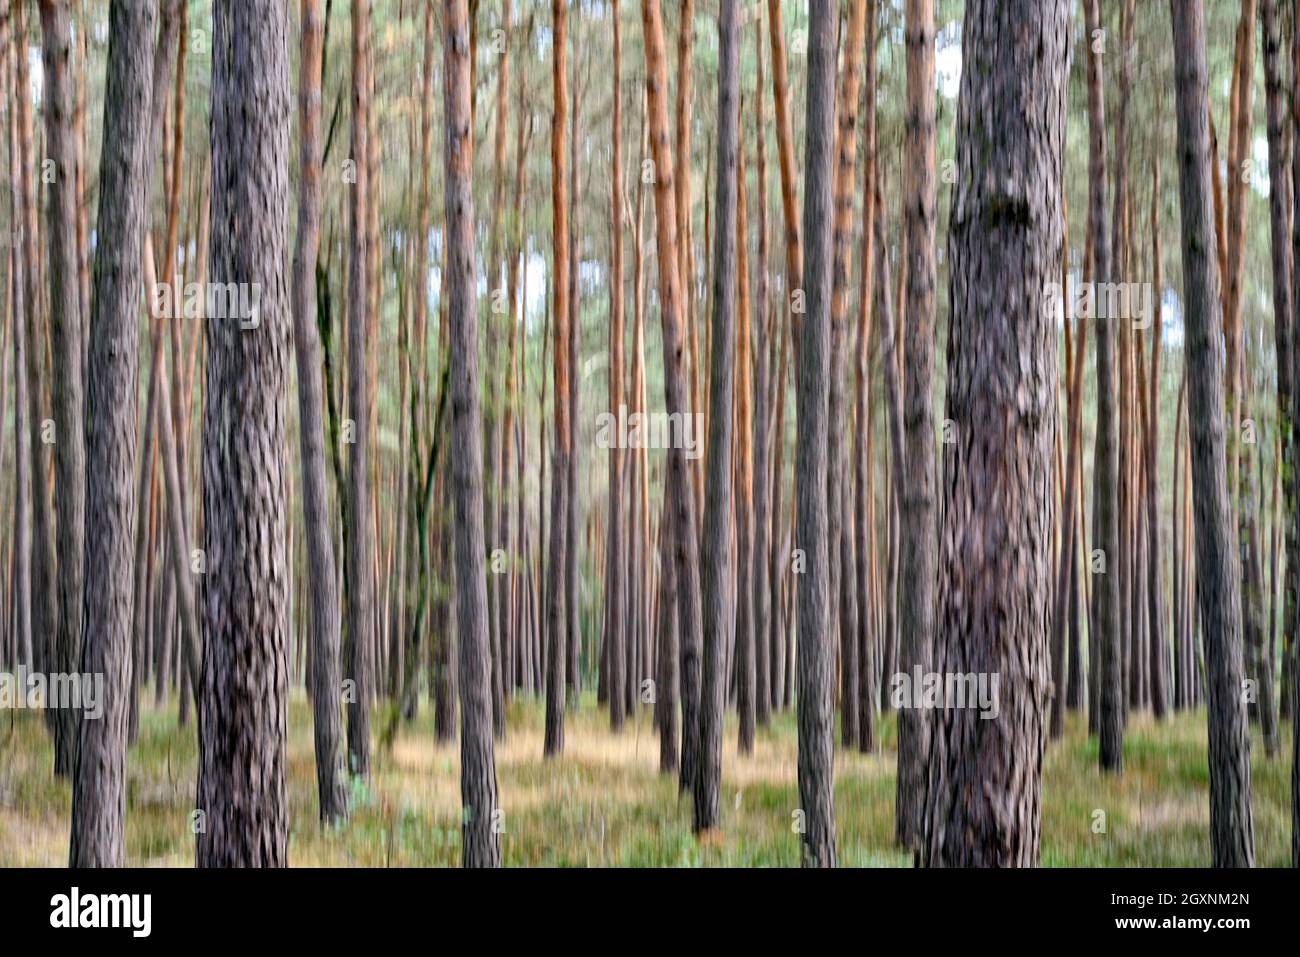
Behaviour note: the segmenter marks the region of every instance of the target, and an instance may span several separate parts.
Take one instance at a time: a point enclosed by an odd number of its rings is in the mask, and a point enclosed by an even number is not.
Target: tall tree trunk
[[[97,233],[100,242],[90,323],[91,333],[87,367],[85,612],[81,653],[81,672],[104,675],[105,712],[100,721],[81,721],[73,785],[70,866],[122,866],[124,862],[126,727],[135,566],[132,560],[137,506],[132,485],[137,464],[138,316],[142,243],[146,220],[151,43],[158,19],[155,0],[111,6]]]
[[[736,174],[736,246],[738,307],[736,330],[736,459],[733,504],[736,522],[735,651],[739,750],[747,754],[753,751],[756,717],[757,678],[755,636],[753,617],[753,541],[755,520],[751,502],[746,505],[746,496],[753,487],[752,406],[752,354],[754,350],[751,326],[752,305],[750,293],[748,203],[743,137],[739,139]]]
[[[491,867],[500,865],[493,734],[492,687],[485,560],[482,426],[478,358],[473,191],[473,134],[471,108],[468,10],[466,0],[450,0],[444,11],[446,154],[446,199],[448,242],[448,290],[451,342],[452,491],[455,507],[455,550],[457,570],[457,624],[460,635],[461,769],[463,864],[467,867]]]
[[[55,653],[59,624],[58,586],[55,556],[55,522],[50,499],[50,446],[44,425],[47,420],[46,331],[42,320],[42,298],[39,287],[40,266],[31,84],[28,53],[28,20],[25,0],[17,0],[13,25],[14,87],[13,103],[17,122],[18,176],[21,200],[21,226],[14,229],[23,248],[21,255],[26,347],[29,418],[32,519],[31,632],[34,665],[43,672],[56,671]],[[46,714],[47,723],[53,721],[54,711]]]
[[[1058,396],[1056,316],[1027,307],[1057,275],[1064,228],[1061,197],[1066,127],[1070,10],[1069,0],[972,0],[963,35],[963,75],[957,110],[958,180],[972,187],[955,192],[951,217],[951,330],[946,408],[956,434],[945,478],[935,671],[942,675],[975,676],[999,675],[994,714],[967,700],[945,700],[931,725],[932,733],[921,860],[929,866],[1034,866],[1038,864],[1044,739],[1051,695],[1048,643],[1054,515],[1053,462]]]
[[[1205,638],[1209,742],[1211,839],[1214,866],[1254,866],[1254,840],[1251,807],[1251,776],[1245,706],[1241,695],[1242,645],[1240,593],[1234,565],[1229,493],[1226,483],[1223,423],[1218,411],[1224,407],[1221,381],[1219,289],[1210,177],[1204,14],[1202,0],[1171,0],[1176,79],[1183,265],[1188,349],[1189,409],[1199,410],[1190,427],[1194,490],[1197,502],[1196,538],[1198,607]]]
[[[837,437],[847,435],[845,419],[846,329],[851,281],[854,185],[858,149],[857,134],[858,106],[867,7],[866,0],[853,0],[850,6],[843,73],[838,91],[833,226],[833,271],[828,396],[828,434]],[[838,631],[840,666],[840,715],[842,744],[850,748],[858,738],[856,692],[858,681],[856,606],[853,581],[851,508],[845,508],[848,484],[845,480],[847,442],[839,440],[828,442],[827,490],[830,581],[830,620],[833,633]]]
[[[352,431],[348,464],[348,492],[346,500],[345,579],[349,687],[345,696],[348,703],[348,756],[350,773],[364,778],[370,773],[370,717],[375,629],[373,613],[373,520],[370,505],[370,448],[372,420],[369,383],[368,332],[370,254],[369,249],[368,206],[371,201],[369,169],[369,84],[367,73],[369,34],[369,0],[357,0],[352,5],[352,123],[351,168],[354,180],[349,189],[350,231],[347,332],[348,348],[348,414]]]
[[[67,0],[49,0],[41,4],[44,62],[44,109],[48,155],[54,166],[54,179],[49,188],[48,223],[51,334],[54,357],[52,389],[56,434],[56,483],[58,522],[58,586],[60,611],[55,641],[55,672],[74,673],[80,653],[83,590],[85,470],[81,309],[76,237],[77,196],[71,67],[71,17]],[[73,771],[77,715],[72,709],[62,708],[55,718],[55,773],[64,778]]]
[[[568,106],[567,45],[567,0],[552,0],[553,65],[554,94],[551,153],[552,183],[554,326],[554,384],[555,434],[552,455],[550,546],[547,595],[548,608],[547,635],[549,640],[544,753],[549,756],[563,752],[568,630],[566,620],[567,592],[565,565],[575,550],[567,538],[568,458],[570,451],[569,367],[570,271],[569,209],[567,159],[564,148]]]
[[[697,833],[717,827],[723,715],[727,677],[724,669],[728,619],[729,564],[732,527],[733,404],[735,388],[736,210],[739,77],[736,0],[721,0],[719,23],[718,117],[715,243],[713,265],[713,303],[706,487],[702,549],[704,604],[702,694],[699,717],[700,765],[694,793],[694,828]]]
[[[1115,321],[1102,306],[1096,310],[1097,426],[1094,465],[1094,551],[1100,550],[1101,567],[1092,569],[1102,576],[1095,589],[1097,646],[1100,657],[1098,684],[1099,763],[1103,771],[1123,772],[1123,705],[1119,547],[1119,518],[1116,512],[1119,479],[1117,449],[1119,441],[1115,403]],[[1088,57],[1088,106],[1090,139],[1089,198],[1093,248],[1091,279],[1094,284],[1111,282],[1111,244],[1106,208],[1107,192],[1104,77],[1100,51],[1090,42]],[[1099,0],[1085,0],[1086,28],[1090,39],[1100,29]]]
[[[1148,583],[1147,588],[1149,674],[1152,711],[1158,721],[1167,715],[1166,663],[1164,623],[1165,617],[1161,551],[1158,468],[1159,432],[1159,398],[1161,339],[1161,303],[1163,299],[1161,276],[1158,201],[1160,194],[1160,167],[1158,158],[1154,164],[1151,209],[1152,262],[1154,294],[1152,302],[1153,313],[1145,318],[1151,325],[1151,369],[1146,413],[1147,421],[1145,455]]]
[[[757,285],[752,321],[755,332],[751,340],[754,351],[752,508],[754,531],[752,559],[752,615],[755,652],[756,693],[755,708],[757,725],[766,727],[770,722],[772,699],[771,689],[772,655],[768,637],[771,606],[769,554],[773,521],[769,506],[771,485],[769,454],[771,443],[768,396],[770,371],[771,315],[769,307],[769,251],[767,169],[764,104],[765,98],[763,69],[762,8],[755,15],[755,56],[757,68],[755,120],[757,163],[758,250]]]
[[[685,306],[679,281],[673,156],[668,138],[667,77],[662,16],[659,0],[643,0],[642,13],[646,66],[647,103],[654,175],[657,258],[659,269],[666,411],[680,419],[691,414],[686,349]],[[685,449],[678,444],[667,452],[666,500],[671,502],[672,541],[678,604],[678,633],[681,651],[682,750],[679,783],[682,790],[693,789],[699,765],[699,713],[701,706],[701,591],[695,496]]]
[[[797,512],[797,547],[805,552],[806,566],[798,586],[798,782],[802,815],[801,860],[804,866],[833,867],[837,863],[833,790],[835,637],[830,627],[830,601],[827,481],[828,403],[825,387],[830,371],[830,334],[833,281],[833,192],[837,5],[828,0],[813,0],[810,9],[805,161],[804,231],[807,241],[804,283],[807,311],[801,324],[798,367]]]
[[[619,441],[609,447],[608,536],[604,643],[608,651],[608,675],[611,730],[618,732],[622,728],[627,700],[624,684],[627,665],[628,635],[625,595],[622,492],[624,483],[622,454]],[[626,405],[623,382],[624,350],[623,240],[624,236],[622,163],[621,20],[618,0],[613,0],[611,12],[613,27],[612,149],[610,206],[611,214],[611,250],[609,364],[609,409],[616,417]]]
[[[855,355],[854,466],[853,510],[846,508],[852,515],[856,564],[854,586],[858,604],[857,636],[858,686],[852,691],[857,703],[858,748],[865,754],[875,750],[876,701],[879,684],[876,657],[877,630],[873,620],[872,585],[874,536],[874,489],[872,481],[870,382],[870,347],[874,315],[872,305],[875,274],[874,222],[876,170],[876,90],[877,2],[868,0],[865,31],[865,77],[863,129],[864,157],[863,167],[861,272],[859,291],[859,318]]]
[[[932,391],[936,314],[935,42],[933,0],[906,0],[907,111],[905,152],[906,240],[907,277],[904,391],[907,484],[900,487],[901,523],[900,580],[906,583],[900,616],[900,670],[911,675],[918,666],[924,674],[929,671],[934,631],[935,531],[935,439],[932,404]],[[915,848],[918,842],[928,743],[925,711],[906,707],[899,713],[896,839],[902,847]]]
[[[293,267],[294,340],[297,363],[303,508],[308,568],[310,611],[311,683],[316,767],[321,823],[328,824],[345,817],[347,811],[340,748],[341,710],[340,624],[326,474],[322,414],[323,391],[316,306],[313,284],[318,259],[321,197],[321,92],[324,22],[321,0],[300,0],[301,39],[299,94],[300,163],[298,224]]]
[[[289,824],[286,779],[288,596],[286,577],[286,465],[284,452],[290,323],[284,269],[288,216],[288,163],[291,105],[288,58],[288,13],[282,3],[266,0],[235,9],[219,4],[214,17],[212,110],[213,180],[210,275],[217,281],[246,283],[261,290],[255,319],[209,318],[203,483],[206,551],[204,668],[198,693],[200,732],[198,805],[208,819],[196,838],[198,866],[286,866]]]
[[[13,580],[14,634],[11,663],[33,667],[31,535],[31,436],[29,421],[32,411],[27,375],[26,354],[27,350],[22,279],[22,243],[10,242],[7,276],[6,301],[13,326],[15,399],[14,406],[14,491]],[[11,208],[11,236],[16,235],[21,215],[20,174],[16,110],[6,105],[9,152],[9,177]],[[3,100],[7,105],[13,101],[7,96],[9,71],[9,0],[0,0],[0,88],[7,92]]]

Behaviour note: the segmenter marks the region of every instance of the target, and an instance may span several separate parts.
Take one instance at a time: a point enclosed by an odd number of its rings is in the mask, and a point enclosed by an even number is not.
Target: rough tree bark
[[[935,439],[932,398],[936,311],[935,41],[933,0],[906,0],[907,108],[904,175],[907,277],[906,290],[906,337],[904,363],[904,416],[907,483],[899,488],[901,525],[900,581],[906,584],[901,595],[899,669],[909,675],[917,668],[929,672],[934,632],[935,531]],[[899,712],[896,839],[902,847],[915,848],[918,842],[927,755],[926,711],[905,707]]]
[[[830,0],[812,0],[810,8],[805,163],[804,231],[807,243],[804,282],[807,311],[801,322],[797,390],[797,547],[805,551],[806,567],[798,587],[798,779],[802,821],[800,862],[805,866],[834,867],[837,861],[833,794],[835,635],[830,630],[827,477],[828,413],[826,387],[829,369],[833,258],[832,237],[837,5]]]
[[[465,867],[491,867],[500,865],[493,732],[492,680],[486,582],[483,493],[483,457],[477,327],[470,74],[470,45],[467,0],[450,0],[444,10],[446,153],[446,202],[448,241],[448,288],[452,354],[450,390],[452,427],[452,495],[455,506],[455,547],[461,717],[461,772],[463,863]]]
[[[328,824],[345,817],[347,809],[340,749],[341,707],[340,625],[331,518],[329,511],[322,415],[323,389],[314,281],[320,241],[321,177],[321,92],[324,22],[321,0],[300,0],[301,40],[298,103],[300,138],[300,164],[298,221],[293,266],[294,343],[297,362],[303,507],[308,568],[310,615],[311,679],[315,756],[321,822]]]
[[[686,353],[685,308],[679,281],[673,157],[668,137],[667,81],[662,14],[659,0],[646,0],[641,4],[646,62],[647,105],[654,174],[657,258],[659,269],[666,411],[681,417],[691,414]],[[681,790],[693,789],[699,762],[698,716],[701,705],[701,592],[695,495],[685,448],[678,447],[668,451],[666,494],[671,505],[666,520],[674,523],[671,534],[678,606],[678,633],[681,652],[682,751],[679,783]]]
[[[200,729],[198,807],[206,813],[206,825],[197,835],[198,866],[285,866],[288,852],[287,749],[287,652],[288,638],[286,405],[290,324],[285,265],[289,213],[288,164],[291,118],[288,42],[289,14],[284,4],[270,0],[235,5],[227,0],[214,9],[211,127],[213,184],[209,274],[214,282],[247,284],[261,290],[254,317],[208,317],[203,479],[206,574],[202,684],[197,691]]]
[[[1102,771],[1123,771],[1123,697],[1120,637],[1120,600],[1118,556],[1119,521],[1116,512],[1118,482],[1118,434],[1115,404],[1115,319],[1106,315],[1104,303],[1096,309],[1097,427],[1094,464],[1095,524],[1094,548],[1100,550],[1103,564],[1095,592],[1097,645],[1100,657],[1099,685],[1099,761]],[[1104,78],[1100,52],[1090,42],[1088,58],[1088,105],[1090,138],[1089,197],[1093,247],[1092,282],[1111,282],[1111,250],[1106,205],[1107,195]],[[1085,0],[1086,29],[1090,38],[1100,29],[1099,0]]]
[[[158,18],[155,0],[132,4],[114,4],[110,11],[104,142],[100,171],[100,199],[97,223],[99,241],[87,369],[86,438],[86,570],[81,672],[104,674],[105,712],[101,720],[81,722],[73,785],[70,866],[120,866],[124,864],[126,725],[135,566],[132,561],[137,507],[133,488],[137,446],[138,353],[141,246],[146,224],[146,180],[152,59],[150,47]]]
[[[349,202],[350,241],[347,314],[348,385],[348,416],[351,427],[345,514],[345,590],[347,609],[347,674],[352,684],[347,690],[347,736],[349,771],[356,776],[368,777],[370,760],[370,709],[372,693],[374,635],[373,596],[373,526],[369,492],[370,478],[369,453],[371,420],[367,329],[369,256],[367,219],[370,196],[368,129],[370,96],[367,69],[370,26],[368,0],[359,0],[351,5],[352,130]]]
[[[1211,840],[1214,866],[1254,866],[1254,851],[1249,744],[1242,688],[1242,626],[1239,583],[1233,558],[1233,532],[1226,478],[1224,425],[1219,410],[1224,409],[1219,282],[1210,175],[1204,11],[1202,0],[1170,0],[1175,61],[1183,271],[1185,288],[1189,410],[1198,410],[1189,423],[1196,516],[1196,594],[1204,641],[1208,709]]]
[[[1066,0],[971,0],[963,33],[963,72],[957,110],[957,182],[951,214],[951,321],[946,409],[957,433],[945,473],[938,595],[940,623],[934,665],[938,675],[998,675],[995,717],[970,700],[944,700],[933,718],[921,861],[930,866],[1033,866],[1038,863],[1043,759],[1050,694],[1048,639],[1055,504],[1053,490],[1058,388],[1056,314],[1033,305],[1057,276],[1064,227],[1061,201],[1069,66],[1070,3]]]
[[[703,660],[699,722],[699,772],[694,789],[694,828],[697,833],[717,827],[723,714],[727,680],[725,669],[729,606],[730,554],[732,527],[733,406],[735,386],[736,232],[736,179],[739,107],[737,0],[721,0],[719,20],[718,117],[716,180],[716,224],[714,230],[712,338],[704,526],[701,545],[703,572]]]

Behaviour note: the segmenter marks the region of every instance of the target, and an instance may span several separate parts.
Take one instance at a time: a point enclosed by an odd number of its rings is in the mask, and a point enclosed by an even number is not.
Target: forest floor
[[[791,816],[797,805],[797,727],[792,712],[774,716],[771,727],[759,730],[753,755],[737,754],[735,715],[728,715],[723,758],[721,833],[701,843],[692,836],[690,796],[679,797],[676,778],[658,774],[658,742],[645,709],[616,736],[609,731],[607,713],[585,694],[579,710],[567,717],[565,756],[557,760],[542,760],[544,708],[539,701],[517,699],[509,708],[507,738],[497,744],[498,794],[503,813],[502,851],[505,865],[594,866],[798,865],[798,847]],[[1208,866],[1210,859],[1205,715],[1201,711],[1177,715],[1158,725],[1147,715],[1134,715],[1125,734],[1125,774],[1102,778],[1097,769],[1097,747],[1079,716],[1070,716],[1065,741],[1048,745],[1042,826],[1042,864],[1049,866]],[[318,824],[310,708],[301,691],[291,699],[289,752],[290,860],[294,866],[435,866],[460,864],[458,746],[436,744],[427,702],[414,723],[399,732],[390,753],[375,752],[370,782],[352,784],[352,817],[343,827],[322,830]],[[127,863],[132,866],[192,866],[194,854],[191,820],[195,792],[196,746],[193,723],[180,729],[174,706],[143,711],[138,743],[130,750],[126,823]],[[66,865],[71,785],[52,776],[52,743],[37,711],[0,712],[0,866]],[[837,749],[835,758],[838,859],[844,866],[905,866],[910,859],[894,847],[895,737],[893,717],[885,716],[878,728],[879,750],[873,756]],[[1252,731],[1253,800],[1257,861],[1262,866],[1289,866],[1291,728],[1285,725],[1279,758],[1266,761],[1257,728]]]

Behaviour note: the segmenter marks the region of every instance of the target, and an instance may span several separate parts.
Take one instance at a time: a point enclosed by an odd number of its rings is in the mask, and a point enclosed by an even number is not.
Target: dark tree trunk
[[[369,457],[372,419],[370,402],[367,324],[370,252],[368,246],[368,206],[371,201],[368,157],[369,85],[366,65],[369,61],[369,0],[356,0],[352,5],[352,129],[351,160],[354,180],[349,187],[350,231],[347,332],[348,364],[348,414],[352,430],[348,462],[348,489],[344,511],[347,530],[345,538],[345,592],[347,608],[348,687],[348,756],[350,773],[364,778],[370,773],[370,726],[375,628],[373,612],[373,514],[371,510]]]
[[[132,560],[137,509],[133,485],[137,465],[138,315],[142,240],[146,226],[147,165],[152,41],[158,18],[155,1],[111,6],[97,233],[99,244],[87,369],[86,438],[86,570],[81,671],[104,675],[105,711],[101,720],[81,722],[73,787],[70,866],[123,866],[124,862],[123,830],[126,800],[126,725],[135,566]]]
[[[735,357],[737,157],[739,72],[736,0],[721,0],[719,21],[718,116],[715,244],[713,270],[713,303],[705,510],[702,542],[703,588],[703,660],[699,731],[699,772],[694,789],[694,828],[697,833],[717,827],[721,765],[722,726],[727,676],[725,669],[728,618],[732,508],[733,413]]]
[[[649,126],[655,175],[656,237],[660,284],[660,310],[663,334],[665,406],[669,415],[691,415],[686,350],[685,302],[679,280],[677,218],[674,194],[674,162],[668,138],[667,77],[662,16],[659,0],[644,0],[642,6]],[[695,493],[685,448],[678,447],[667,451],[666,501],[672,503],[666,520],[671,521],[678,608],[678,631],[681,653],[682,750],[679,783],[682,790],[693,789],[699,763],[699,713],[701,705],[701,592]]]
[[[1120,624],[1119,519],[1116,513],[1119,478],[1117,449],[1119,441],[1115,404],[1115,319],[1106,315],[1104,305],[1096,312],[1097,426],[1094,467],[1095,521],[1094,550],[1100,550],[1104,568],[1095,590],[1097,647],[1101,658],[1098,679],[1099,766],[1105,771],[1123,772],[1123,727],[1124,689],[1122,684]],[[1100,55],[1090,43],[1088,58],[1088,102],[1090,140],[1089,195],[1093,248],[1092,282],[1111,282],[1111,249],[1106,206],[1107,192],[1104,79]],[[1098,0],[1085,0],[1086,28],[1090,38],[1100,27]]]
[[[946,409],[956,431],[945,479],[939,579],[939,636],[934,664],[937,674],[986,681],[997,673],[994,716],[971,701],[946,700],[933,718],[921,861],[930,866],[1033,866],[1038,864],[1043,758],[1051,693],[1048,643],[1054,519],[1053,464],[1058,389],[1056,316],[1030,306],[1056,277],[1064,227],[1061,201],[1069,59],[1069,0],[971,0],[963,36],[963,73],[957,112],[956,150],[959,181],[971,187],[955,192],[951,214],[951,319]]]
[[[316,768],[321,822],[327,824],[345,817],[347,811],[340,746],[341,708],[340,623],[326,473],[322,411],[323,389],[313,281],[318,257],[321,196],[321,115],[320,98],[324,27],[321,0],[302,0],[300,11],[302,28],[299,89],[300,167],[298,224],[293,269],[294,324],[298,385],[303,506],[308,569],[310,613],[311,683]]]
[[[214,281],[244,283],[261,288],[256,320],[209,317],[203,477],[206,556],[204,666],[198,693],[200,738],[198,806],[206,815],[206,827],[197,834],[198,866],[286,866],[288,849],[287,754],[287,697],[288,589],[285,575],[287,530],[285,432],[290,317],[284,265],[289,217],[288,164],[291,117],[287,9],[274,0],[239,5],[219,4],[214,12],[211,126],[213,183],[209,274]]]
[[[797,547],[805,551],[806,567],[798,586],[798,781],[802,818],[800,858],[804,866],[833,867],[837,863],[833,788],[835,637],[830,627],[830,601],[827,482],[828,404],[826,385],[830,371],[830,338],[833,260],[832,236],[837,5],[828,0],[812,0],[809,27],[804,226],[806,259],[803,280],[807,312],[802,318],[798,351],[797,512]]]
[[[603,644],[607,651],[607,697],[610,707],[611,730],[617,732],[622,729],[627,698],[624,688],[628,643],[624,572],[626,566],[623,538],[623,458],[619,443],[614,442],[608,450],[609,462],[608,544],[606,570],[606,601]],[[616,415],[625,404],[623,381],[624,352],[623,233],[621,52],[621,26],[618,0],[613,0],[611,15],[613,26],[613,78],[611,187],[610,198],[611,220],[611,251],[609,369],[609,410]]]
[[[1211,837],[1214,866],[1254,866],[1254,852],[1249,747],[1242,687],[1242,632],[1240,595],[1233,554],[1233,539],[1225,465],[1223,407],[1220,299],[1210,176],[1204,12],[1201,0],[1170,0],[1175,58],[1183,272],[1185,285],[1189,407],[1198,413],[1189,421],[1196,514],[1196,591],[1205,644],[1208,709]]]
[[[55,452],[58,529],[58,575],[59,613],[53,672],[74,673],[80,656],[85,518],[85,457],[83,412],[82,325],[76,237],[77,194],[71,71],[71,18],[67,1],[41,3],[44,59],[44,109],[48,155],[54,166],[54,179],[48,189],[48,225],[51,335],[54,360],[52,388],[57,438]],[[68,778],[73,771],[77,714],[69,708],[59,710],[55,719],[55,774]]]
[[[553,245],[554,335],[552,346],[554,354],[555,435],[552,456],[550,542],[548,563],[547,622],[548,657],[546,688],[546,715],[544,753],[549,756],[563,752],[568,632],[566,619],[567,601],[566,561],[575,550],[572,542],[567,542],[568,455],[571,434],[569,423],[569,357],[570,285],[569,281],[570,255],[567,157],[564,148],[568,104],[567,49],[567,6],[565,0],[552,0],[554,102],[551,147]]]
[[[491,867],[500,865],[493,732],[490,645],[486,583],[483,494],[483,454],[475,287],[476,281],[472,180],[473,168],[468,10],[466,0],[449,0],[444,11],[446,154],[446,199],[448,242],[448,285],[451,344],[452,494],[455,506],[455,542],[461,719],[461,772],[463,863],[465,867]]]
[[[906,289],[906,340],[904,362],[904,401],[906,484],[898,488],[901,509],[900,592],[900,670],[910,675],[918,666],[924,674],[930,670],[934,629],[935,535],[935,437],[932,402],[936,309],[935,45],[933,0],[906,0],[907,113],[904,176],[907,278]],[[899,713],[896,807],[896,840],[902,847],[917,847],[927,763],[926,711],[906,707]]]

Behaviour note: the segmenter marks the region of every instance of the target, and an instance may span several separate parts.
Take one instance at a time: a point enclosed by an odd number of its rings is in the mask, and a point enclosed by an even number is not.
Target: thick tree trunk
[[[1254,866],[1254,853],[1249,746],[1244,702],[1241,695],[1242,663],[1241,605],[1233,552],[1229,491],[1225,479],[1225,446],[1220,409],[1224,408],[1221,377],[1219,287],[1210,177],[1204,14],[1202,0],[1170,0],[1175,58],[1182,228],[1182,253],[1185,288],[1190,408],[1198,411],[1190,426],[1194,492],[1197,504],[1196,538],[1198,607],[1205,638],[1208,703],[1211,840],[1214,866]]]
[[[935,673],[963,678],[967,690],[998,675],[993,702],[945,699],[933,721],[921,860],[931,866],[1034,866],[1038,864],[1044,743],[1051,695],[1048,639],[1051,593],[1054,449],[1058,390],[1056,316],[1030,306],[1056,278],[1063,235],[1062,183],[1069,67],[1069,0],[972,0],[963,35],[963,75],[957,111],[958,180],[971,186],[955,193],[951,215],[951,324],[946,408],[956,435],[945,477]]]
[[[99,247],[87,368],[85,609],[80,671],[104,675],[105,712],[101,720],[81,722],[73,787],[70,866],[123,866],[124,862],[126,725],[135,566],[132,560],[137,506],[133,490],[137,444],[138,347],[141,246],[146,225],[147,163],[151,69],[150,47],[157,20],[156,2],[144,0],[135,4],[113,4],[110,13],[104,144],[100,170]]]
[[[215,281],[245,283],[261,289],[255,317],[209,318],[203,483],[206,551],[204,669],[198,693],[200,732],[198,806],[206,815],[206,827],[197,834],[198,866],[282,866],[288,863],[287,700],[288,589],[285,575],[287,535],[285,431],[290,319],[284,268],[289,215],[288,173],[291,103],[288,58],[288,13],[282,3],[266,0],[234,9],[218,5],[214,21],[212,114],[213,184],[209,273]]]

